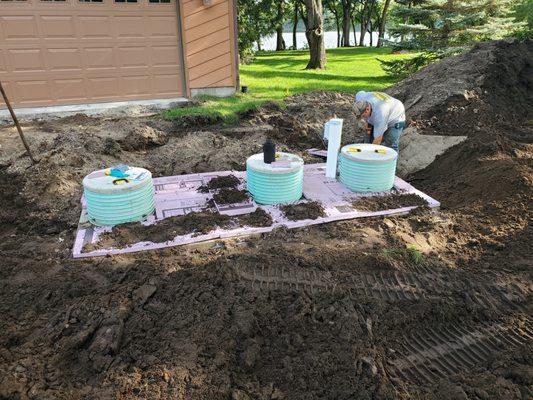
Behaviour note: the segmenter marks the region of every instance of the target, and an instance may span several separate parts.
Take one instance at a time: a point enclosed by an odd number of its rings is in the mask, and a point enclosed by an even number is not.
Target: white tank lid
[[[246,162],[246,166],[252,170],[259,172],[270,174],[284,174],[298,171],[303,168],[304,162],[302,158],[294,154],[279,152],[275,152],[275,162],[268,164],[264,163],[264,157],[262,152],[249,157]]]
[[[123,178],[107,175],[106,174],[110,169],[106,169],[95,171],[88,175],[83,180],[83,184],[84,188],[90,191],[107,194],[116,193],[121,193],[136,190],[148,184],[152,184],[152,174],[147,170],[143,168],[133,167],[129,167],[125,172],[128,176]]]
[[[341,154],[347,158],[357,161],[370,162],[384,162],[393,160],[397,158],[398,154],[395,150],[385,146],[373,144],[349,144],[341,148]]]

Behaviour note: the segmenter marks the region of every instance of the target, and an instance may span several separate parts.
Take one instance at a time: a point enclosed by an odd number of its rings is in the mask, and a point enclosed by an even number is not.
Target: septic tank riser
[[[355,192],[382,192],[392,189],[394,183],[397,159],[397,152],[384,146],[369,144],[353,144],[342,147],[339,159],[339,181],[344,184],[347,188]]]
[[[296,155],[280,152],[276,154],[276,161],[270,164],[264,162],[262,153],[249,157],[246,163],[247,189],[256,203],[266,205],[271,205],[291,203],[297,201],[302,197],[303,185],[303,159]]]

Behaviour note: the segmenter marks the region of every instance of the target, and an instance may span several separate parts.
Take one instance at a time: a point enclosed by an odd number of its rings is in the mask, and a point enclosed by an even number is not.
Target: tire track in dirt
[[[362,274],[345,277],[334,277],[330,273],[318,271],[303,271],[288,267],[256,267],[251,271],[240,269],[236,271],[241,283],[253,290],[276,290],[297,292],[303,290],[311,294],[322,292],[338,292],[346,293],[352,297],[368,297],[391,302],[407,300],[433,299],[448,296],[453,292],[459,293],[468,298],[471,302],[484,308],[500,310],[525,311],[522,304],[526,304],[529,293],[520,288],[515,282],[503,286],[469,281],[470,287],[464,288],[465,281],[450,271],[442,271],[436,272],[423,267],[418,267],[414,273],[396,271],[392,273],[384,273]]]
[[[316,271],[298,271],[292,268],[278,267],[255,267],[252,272],[240,270],[236,272],[242,282],[254,290],[306,291],[312,294],[319,292],[345,292],[353,296],[361,296],[374,297],[390,301],[419,299],[427,297],[426,291],[417,279],[397,273],[392,276],[387,276],[383,274],[363,275],[354,276],[340,280],[327,273]]]
[[[482,364],[494,355],[506,349],[515,348],[533,342],[533,324],[529,319],[523,324],[507,325],[503,323],[486,324],[470,327],[453,324],[443,328],[439,331],[430,328],[406,337],[405,341],[397,351],[399,355],[395,358],[389,361],[389,373],[391,377],[418,384],[426,384],[431,383],[463,371],[472,369]]]

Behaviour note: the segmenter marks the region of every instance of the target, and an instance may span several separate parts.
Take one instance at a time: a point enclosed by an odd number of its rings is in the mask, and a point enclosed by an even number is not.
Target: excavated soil
[[[229,175],[225,176],[220,176],[213,178],[206,184],[201,186],[198,190],[201,192],[207,192],[211,190],[224,189],[222,188],[231,189],[235,189],[240,183],[240,179],[233,175]]]
[[[263,235],[126,255],[74,260],[70,254],[80,210],[81,180],[88,172],[121,162],[148,168],[156,176],[244,168],[245,157],[258,152],[267,136],[276,139],[278,150],[295,152],[311,162],[304,149],[320,145],[323,123],[333,116],[345,118],[346,135],[358,132],[349,110],[354,95],[317,92],[291,97],[284,109],[271,104],[242,116],[238,126],[222,126],[217,120],[188,118],[171,122],[150,118],[98,118],[78,116],[52,121],[36,121],[23,126],[39,164],[31,166],[12,126],[0,128],[0,371],[0,399],[324,399],[529,399],[533,397],[533,333],[531,311],[533,153],[531,115],[533,43],[485,42],[466,54],[430,66],[387,91],[406,101],[409,119],[427,134],[466,135],[469,139],[438,157],[431,165],[409,178],[414,185],[443,203],[439,213],[421,209],[407,216],[343,221],[294,230],[278,229]],[[250,219],[265,224],[270,223],[260,208]],[[196,220],[189,229],[209,229]],[[166,229],[148,236],[166,238]]]
[[[230,189],[224,188],[217,191],[213,196],[214,201],[219,204],[225,204],[240,203],[249,200],[250,198],[246,190]]]
[[[122,248],[135,243],[143,241],[151,241],[155,243],[159,243],[174,239],[178,235],[183,235],[191,233],[200,234],[204,234],[208,233],[217,227],[225,227],[230,223],[231,217],[207,210],[206,211],[192,212],[185,215],[166,218],[152,225],[144,225],[137,222],[124,224],[115,226],[111,232],[107,232],[101,235],[99,242],[94,245],[86,246],[85,250],[89,251],[101,248],[117,247]]]
[[[358,210],[363,211],[379,211],[398,208],[416,206],[427,206],[427,202],[419,196],[414,194],[396,194],[398,195],[382,196],[371,196],[362,198],[351,204]]]
[[[259,227],[270,226],[273,222],[271,216],[259,207],[257,210],[251,213],[232,217],[208,210],[204,210],[199,212],[192,212],[185,215],[166,218],[152,225],[144,225],[138,222],[119,225],[114,227],[111,232],[107,232],[101,235],[98,242],[94,244],[89,244],[84,247],[84,251],[91,251],[104,248],[123,248],[136,243],[146,241],[157,243],[165,242],[173,239],[178,235],[183,235],[191,233],[197,235],[206,234],[217,228],[228,228],[232,226],[248,226]]]
[[[305,202],[280,206],[281,210],[287,219],[294,221],[308,219],[316,219],[325,216],[324,210],[322,204],[318,202],[314,201],[312,202]]]

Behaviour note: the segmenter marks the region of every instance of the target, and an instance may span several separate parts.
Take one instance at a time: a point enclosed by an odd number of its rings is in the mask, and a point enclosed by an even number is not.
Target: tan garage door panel
[[[184,79],[176,6],[175,0],[102,0],[0,0],[0,78],[14,104],[19,107],[100,102],[105,101],[168,98],[185,96]]]

